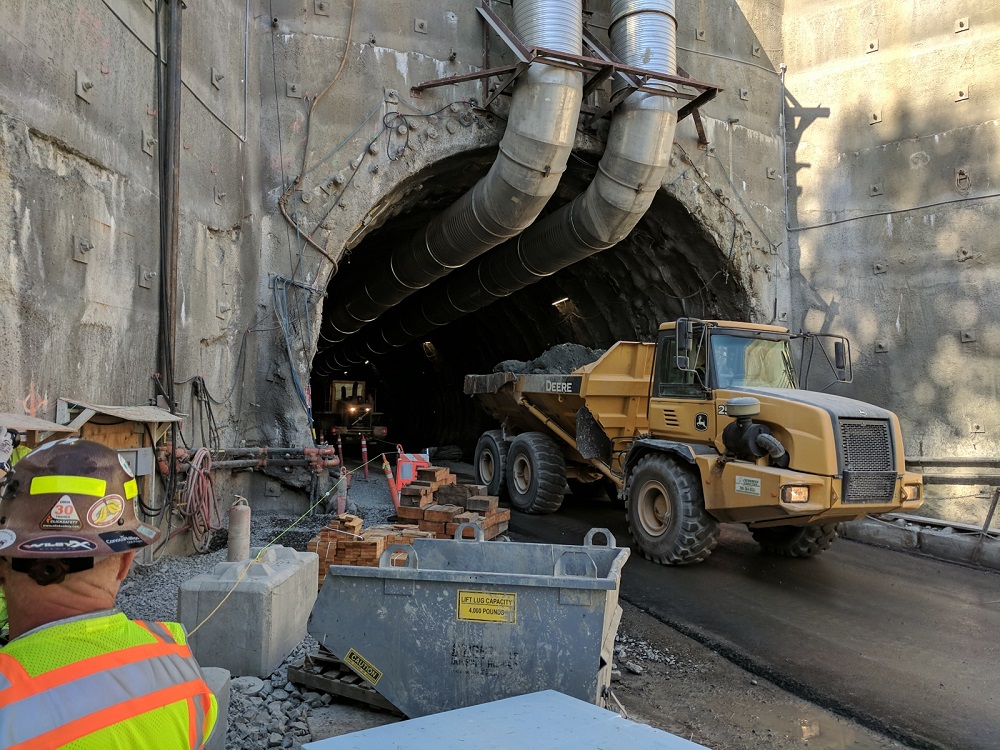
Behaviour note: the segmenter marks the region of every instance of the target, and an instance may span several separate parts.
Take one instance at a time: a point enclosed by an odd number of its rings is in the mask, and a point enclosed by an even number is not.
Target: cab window
[[[657,349],[657,362],[654,394],[659,397],[705,397],[705,389],[694,371],[681,370],[676,366],[677,348],[676,336],[673,331],[668,331],[660,337]],[[696,342],[695,348],[691,353],[692,364],[704,380],[705,366],[705,350]]]

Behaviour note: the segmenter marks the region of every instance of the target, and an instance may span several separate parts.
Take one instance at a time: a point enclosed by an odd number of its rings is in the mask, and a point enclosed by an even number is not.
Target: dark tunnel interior
[[[433,446],[457,445],[467,461],[481,432],[496,426],[472,398],[462,393],[465,374],[490,372],[501,360],[532,360],[556,344],[569,342],[603,350],[618,340],[652,340],[660,323],[685,315],[725,319],[745,319],[750,299],[723,250],[697,224],[679,202],[661,190],[647,214],[623,242],[414,341],[357,365],[337,366],[334,361],[335,346],[321,339],[310,382],[316,406],[321,412],[334,381],[363,382],[387,430],[386,441],[414,451]],[[323,315],[326,322],[345,286],[387,267],[389,253],[437,213],[454,201],[486,171],[493,157],[480,155],[437,166],[435,175],[424,175],[408,189],[405,207],[351,251],[343,271],[331,279]],[[556,209],[586,187],[595,167],[579,156],[571,164],[548,208]],[[435,294],[440,281],[417,294]]]

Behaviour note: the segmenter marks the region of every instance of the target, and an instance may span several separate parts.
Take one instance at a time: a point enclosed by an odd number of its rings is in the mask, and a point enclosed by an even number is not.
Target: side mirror
[[[838,380],[842,382],[846,381],[847,376],[846,372],[847,364],[846,349],[843,341],[837,341],[834,343],[835,361],[835,367]]]
[[[685,355],[678,355],[676,358],[676,366],[678,370],[683,371],[688,371],[691,369],[690,366],[689,357]]]
[[[678,351],[689,351],[693,346],[693,332],[689,319],[683,318],[676,321],[676,332]]]

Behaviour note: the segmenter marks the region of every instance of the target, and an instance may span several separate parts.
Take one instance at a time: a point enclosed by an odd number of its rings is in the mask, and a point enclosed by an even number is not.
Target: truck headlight
[[[783,486],[781,489],[781,501],[784,503],[805,503],[809,501],[809,486]]]
[[[905,502],[919,500],[920,496],[920,485],[904,485],[902,491],[902,500]]]
[[[356,411],[356,407],[352,406],[348,408],[348,410],[350,414],[354,414]]]

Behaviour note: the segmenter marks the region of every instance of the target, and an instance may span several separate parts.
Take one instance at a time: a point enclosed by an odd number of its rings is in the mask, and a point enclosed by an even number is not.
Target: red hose
[[[221,529],[223,525],[211,475],[211,457],[208,449],[203,447],[198,449],[191,460],[181,508],[192,533],[192,542],[197,551],[203,553],[210,549],[212,531]]]

